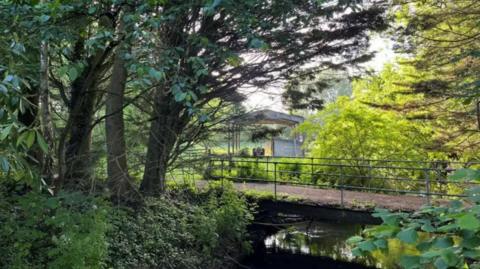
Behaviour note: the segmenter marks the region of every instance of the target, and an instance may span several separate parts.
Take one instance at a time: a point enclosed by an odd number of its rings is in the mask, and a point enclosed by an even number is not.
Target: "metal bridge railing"
[[[277,195],[277,185],[291,185],[315,188],[326,188],[339,189],[341,194],[341,204],[344,204],[344,190],[403,195],[413,195],[425,197],[425,202],[430,203],[432,199],[450,197],[464,197],[463,190],[469,186],[480,185],[474,181],[452,181],[447,178],[449,174],[460,168],[467,167],[475,167],[480,165],[472,162],[468,163],[439,161],[435,162],[395,160],[372,160],[329,158],[309,158],[289,157],[285,158],[269,157],[237,157],[231,158],[210,156],[205,173],[207,179],[222,180],[226,179],[238,182],[272,183],[275,199]]]

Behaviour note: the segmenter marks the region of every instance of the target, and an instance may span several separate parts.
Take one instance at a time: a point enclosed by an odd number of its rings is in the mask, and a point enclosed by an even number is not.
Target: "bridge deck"
[[[392,210],[412,211],[418,209],[426,203],[426,199],[422,197],[410,195],[393,195],[354,191],[344,191],[344,207],[352,209],[361,209],[366,210],[376,207],[380,207]],[[315,204],[321,206],[325,206],[336,207],[341,206],[341,191],[336,189],[321,189],[308,187],[287,185],[277,185],[277,192],[278,196],[286,195],[294,198],[298,198],[306,202]],[[242,191],[254,190],[273,193],[274,188],[274,184],[268,183],[234,183],[235,189]]]

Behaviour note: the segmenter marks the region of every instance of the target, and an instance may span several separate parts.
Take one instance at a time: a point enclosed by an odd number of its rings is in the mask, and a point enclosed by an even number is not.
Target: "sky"
[[[283,83],[278,82],[274,85],[270,85],[268,88],[262,89],[245,89],[241,91],[248,96],[247,100],[244,103],[248,110],[257,110],[268,109],[286,112],[286,108],[282,105],[281,95],[283,91]],[[394,60],[395,56],[393,49],[393,41],[377,34],[371,37],[371,42],[369,50],[376,52],[375,57],[370,61],[364,64],[365,68],[372,69],[376,72],[380,72],[385,64]]]

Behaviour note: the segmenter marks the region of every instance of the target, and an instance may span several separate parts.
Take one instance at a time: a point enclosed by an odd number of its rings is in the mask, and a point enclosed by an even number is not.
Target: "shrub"
[[[86,196],[79,193],[60,193],[56,196],[34,192],[30,192],[22,196],[12,195],[2,192],[2,198],[0,202],[0,236],[1,240],[0,249],[2,256],[0,263],[0,268],[102,268],[107,248],[105,237],[108,226],[106,220],[108,208],[104,202],[98,198]]]
[[[381,225],[365,230],[362,237],[358,236],[352,238],[348,241],[355,246],[353,250],[354,255],[361,256],[371,253],[380,252],[388,253],[390,247],[388,243],[393,239],[399,240],[413,248],[416,252],[402,253],[398,263],[403,268],[410,269],[433,268],[441,269],[452,268],[480,268],[480,187],[474,187],[466,192],[467,197],[463,200],[453,200],[448,205],[430,206],[425,207],[414,213],[390,212],[386,210],[377,210],[374,216],[381,218],[383,222]],[[460,169],[450,179],[480,181],[480,171],[465,169]]]
[[[180,188],[162,198],[147,198],[139,208],[121,207],[111,208],[103,199],[78,193],[60,193],[55,196],[31,191],[21,195],[13,194],[13,191],[0,191],[1,196],[0,205],[0,252],[3,258],[0,262],[0,268],[22,269],[27,268],[74,268],[176,268],[226,268],[226,257],[235,257],[248,248],[246,241],[247,227],[253,216],[244,198],[238,195],[228,183],[223,188],[212,186],[201,192],[191,188]]]
[[[227,184],[224,189],[212,187],[201,193],[194,193],[193,189],[172,194],[176,198],[150,198],[145,201],[145,206],[136,211],[125,208],[117,208],[111,216],[112,228],[109,233],[109,252],[107,264],[111,268],[173,268],[177,269],[186,268],[225,268],[225,257],[238,254],[239,250],[246,247],[245,239],[247,226],[251,219],[251,213],[244,199],[237,195]]]

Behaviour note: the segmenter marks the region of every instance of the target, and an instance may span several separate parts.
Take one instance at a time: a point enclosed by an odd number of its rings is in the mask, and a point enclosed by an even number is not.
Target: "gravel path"
[[[347,208],[361,210],[370,210],[375,207],[379,207],[393,210],[412,211],[418,209],[426,203],[426,198],[412,195],[392,195],[353,191],[344,191],[344,206]],[[337,207],[341,205],[341,191],[334,189],[322,189],[307,187],[288,185],[277,185],[277,197],[285,196],[300,199],[307,203],[312,203],[317,205]],[[253,190],[273,193],[274,189],[274,184],[268,183],[233,183],[236,189],[240,191],[244,191]],[[198,186],[204,186],[206,182],[198,182]]]

